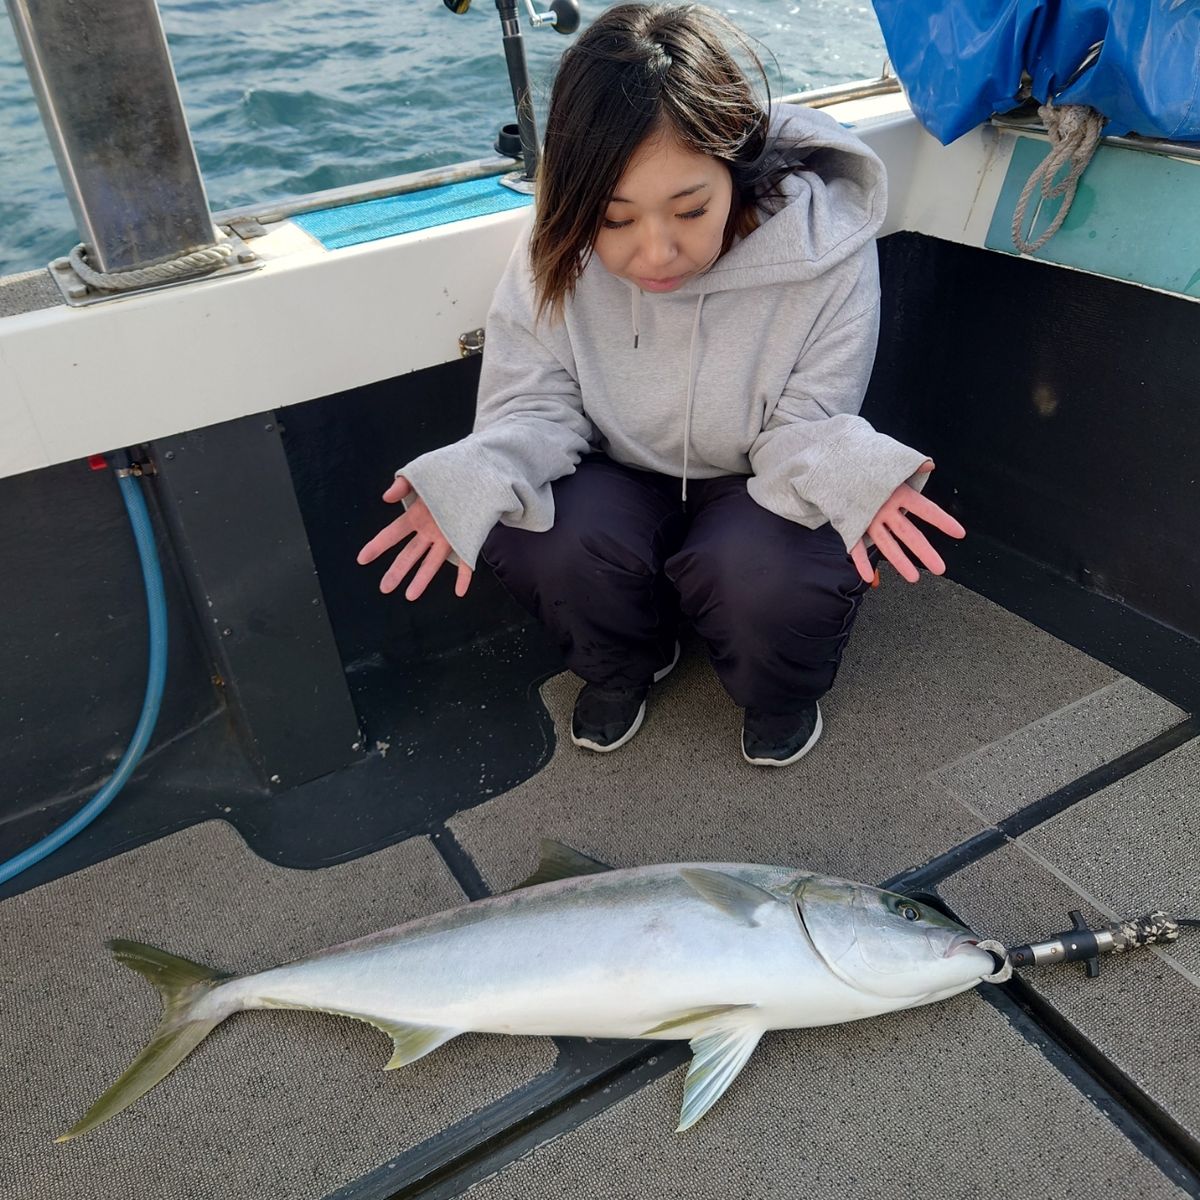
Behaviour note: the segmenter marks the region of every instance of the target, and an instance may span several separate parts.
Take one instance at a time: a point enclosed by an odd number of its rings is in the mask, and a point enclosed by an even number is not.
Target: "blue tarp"
[[[1108,118],[1105,134],[1135,133],[1179,140],[1200,140],[1200,0],[873,0],[890,57],[918,119],[945,145],[990,117],[1017,107],[1023,70],[1032,77],[1031,94],[1041,103],[1090,105]]]

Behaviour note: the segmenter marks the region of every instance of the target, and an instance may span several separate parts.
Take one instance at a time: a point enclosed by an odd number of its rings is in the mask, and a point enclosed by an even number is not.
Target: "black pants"
[[[612,686],[642,685],[671,659],[682,614],[706,643],[720,681],[737,704],[783,715],[824,694],[832,686],[865,586],[832,525],[810,530],[761,508],[747,493],[745,476],[689,481],[687,505],[681,503],[679,479],[624,467],[598,454],[582,459],[575,473],[553,483],[556,517],[551,531],[536,533],[496,525],[483,546],[483,556],[512,596],[545,626],[558,643],[568,667],[586,681]]]

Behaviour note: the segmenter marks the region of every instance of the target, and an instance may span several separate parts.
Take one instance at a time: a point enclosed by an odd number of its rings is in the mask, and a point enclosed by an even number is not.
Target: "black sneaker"
[[[742,753],[748,763],[763,766],[784,766],[793,763],[805,755],[816,743],[822,733],[822,719],[819,705],[813,700],[800,713],[781,715],[764,713],[752,708],[746,708],[742,736]]]
[[[645,716],[649,684],[624,688],[611,688],[586,682],[576,699],[571,726],[571,737],[574,744],[598,752],[610,752],[626,744],[639,730]],[[672,661],[654,674],[652,682],[657,682],[666,677],[678,662],[681,647],[677,641]]]

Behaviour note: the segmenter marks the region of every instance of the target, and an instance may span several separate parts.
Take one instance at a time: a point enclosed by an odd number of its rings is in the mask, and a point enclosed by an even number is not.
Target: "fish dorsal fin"
[[[612,867],[552,839],[542,839],[539,844],[540,858],[538,867],[533,874],[513,889],[517,890],[543,883],[610,871]]]
[[[717,1101],[742,1069],[764,1032],[762,1027],[719,1023],[715,1028],[690,1040],[693,1057],[686,1076],[680,1118],[676,1132],[686,1131]]]
[[[687,867],[680,870],[680,874],[699,896],[734,919],[751,928],[759,925],[754,913],[765,904],[780,902],[778,897],[767,891],[726,873],[706,868]]]

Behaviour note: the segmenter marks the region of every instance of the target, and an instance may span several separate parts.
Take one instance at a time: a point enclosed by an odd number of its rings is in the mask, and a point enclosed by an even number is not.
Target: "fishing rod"
[[[496,0],[502,29],[504,50],[517,118],[516,126],[509,124],[502,126],[495,147],[499,154],[523,158],[524,170],[515,177],[506,177],[502,182],[518,191],[531,192],[540,158],[537,130],[533,111],[528,70],[517,12],[519,0]],[[580,25],[580,9],[578,0],[550,0],[549,11],[539,13],[534,9],[532,0],[524,0],[532,28],[539,28],[548,26],[565,35],[575,32]],[[468,11],[472,0],[443,0],[446,7],[455,14],[462,15]]]
[[[1002,983],[1011,978],[1014,969],[1038,967],[1059,963],[1083,962],[1088,979],[1099,977],[1101,957],[1155,944],[1172,943],[1179,939],[1181,927],[1200,927],[1200,919],[1175,917],[1158,910],[1137,917],[1091,928],[1078,909],[1068,912],[1072,925],[1070,929],[1057,933],[1044,940],[1007,948],[995,940],[979,941],[978,947],[991,953],[998,963],[997,972],[984,978],[987,982]]]

